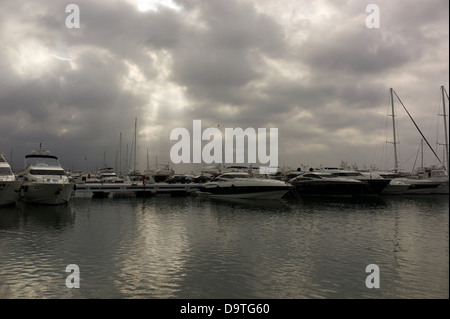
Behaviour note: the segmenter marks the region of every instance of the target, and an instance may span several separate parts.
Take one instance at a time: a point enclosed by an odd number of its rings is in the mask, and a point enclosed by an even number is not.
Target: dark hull
[[[369,179],[365,181],[368,183],[368,186],[366,190],[366,195],[378,195],[389,185],[390,181],[389,179]]]
[[[288,186],[283,187],[277,186],[232,186],[228,187],[202,187],[199,192],[205,194],[212,196],[218,197],[241,198],[253,198],[272,199],[276,199],[281,198],[289,191],[290,187]]]
[[[295,183],[294,187],[299,196],[361,196],[366,195],[373,192],[368,188],[368,183],[341,182],[338,183],[326,181],[304,181]]]

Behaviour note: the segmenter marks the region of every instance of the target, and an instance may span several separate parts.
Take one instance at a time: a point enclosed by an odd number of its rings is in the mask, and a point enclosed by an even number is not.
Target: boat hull
[[[368,183],[367,192],[366,194],[371,195],[377,195],[381,194],[384,189],[389,185],[390,181],[391,180],[381,179],[368,179],[367,182]]]
[[[449,181],[445,182],[440,185],[432,191],[432,194],[449,194]]]
[[[69,202],[73,194],[74,188],[74,184],[44,183],[25,183],[20,187],[20,192],[19,199],[24,202],[29,203],[35,204],[50,205],[58,205],[65,204]]]
[[[410,186],[409,186],[408,190],[405,191],[404,194],[412,194],[425,195],[433,193],[439,186],[442,183],[423,180],[418,180],[416,181],[412,181]]]
[[[0,206],[3,206],[14,205],[17,201],[19,197],[19,191],[20,185],[21,183],[17,181],[0,181]]]
[[[308,181],[296,182],[294,185],[295,190],[299,196],[359,196],[367,194],[367,183],[346,181],[339,182],[335,181],[331,182],[327,181],[315,180],[317,181]]]
[[[211,197],[222,198],[245,199],[280,199],[290,191],[291,186],[285,183],[271,180],[265,181],[256,181],[244,182],[237,180],[232,181],[234,182],[218,183],[213,182],[204,184],[199,191],[199,195],[207,195]]]
[[[380,193],[383,195],[398,195],[405,194],[405,192],[409,189],[410,185],[406,184],[392,184],[392,182]]]

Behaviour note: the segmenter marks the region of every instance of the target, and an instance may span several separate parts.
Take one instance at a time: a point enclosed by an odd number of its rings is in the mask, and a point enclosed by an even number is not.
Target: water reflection
[[[365,200],[353,199],[338,199],[263,201],[236,201],[183,197],[156,196],[148,198],[119,198],[97,199],[76,198],[67,206],[35,206],[22,204],[17,207],[2,208],[0,216],[0,298],[265,298],[419,298],[448,297],[448,198],[440,196],[384,197]],[[65,288],[65,267],[72,263],[78,264],[81,272],[81,289]],[[381,268],[381,289],[367,289],[365,267],[373,262]]]
[[[50,227],[58,229],[61,229],[68,225],[73,224],[75,218],[73,213],[71,204],[57,205],[34,205],[21,202],[17,202],[17,209],[18,214],[23,218],[23,223],[30,223],[46,227]]]
[[[144,200],[134,208],[135,223],[129,234],[126,242],[122,242],[115,263],[117,274],[115,284],[123,296],[135,298],[167,298],[174,297],[180,288],[179,282],[183,275],[186,254],[189,250],[187,239],[187,231],[182,218],[177,213],[186,207],[171,201],[163,201],[159,198]]]

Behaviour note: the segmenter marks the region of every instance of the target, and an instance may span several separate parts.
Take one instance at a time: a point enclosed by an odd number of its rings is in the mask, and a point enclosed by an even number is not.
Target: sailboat
[[[444,86],[441,86],[443,109],[444,128],[445,142],[445,164],[440,167],[436,165],[429,166],[425,167],[423,161],[423,141],[422,139],[421,148],[422,156],[421,167],[418,168],[413,176],[421,180],[428,180],[437,182],[442,183],[431,192],[434,194],[449,194],[449,183],[448,166],[449,162],[448,155],[449,157],[448,142],[448,137],[445,100],[445,90]]]
[[[137,134],[137,118],[135,118],[134,138],[132,147],[134,147],[134,159],[133,170],[130,170],[128,174],[127,175],[128,179],[133,182],[138,181],[142,181],[142,177],[143,177],[142,173],[137,169],[136,170],[137,157],[136,159],[137,140],[136,142]]]
[[[395,187],[394,185],[399,183],[402,184],[408,184],[409,186],[402,194],[430,194],[438,187],[443,183],[441,182],[428,179],[419,179],[414,177],[408,176],[399,176],[392,179],[393,175],[391,174],[392,181],[395,182],[389,184]],[[399,174],[399,169],[397,153],[397,142],[395,122],[394,93],[397,97],[407,113],[421,135],[436,156],[437,156],[434,151],[431,147],[412,117],[399,98],[392,88],[390,88],[391,105],[392,111],[393,135],[394,141],[392,142],[394,146],[394,174]],[[382,176],[386,176],[386,174],[379,173]],[[389,186],[386,190],[389,191]]]

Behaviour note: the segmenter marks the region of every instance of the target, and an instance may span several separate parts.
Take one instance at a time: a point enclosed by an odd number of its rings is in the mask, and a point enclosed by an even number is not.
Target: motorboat
[[[207,195],[212,197],[240,199],[280,199],[289,192],[292,186],[290,184],[276,180],[264,178],[256,178],[245,172],[227,172],[218,175],[209,182],[203,184],[199,191],[199,195]]]
[[[360,196],[364,194],[368,186],[367,182],[346,177],[337,177],[328,172],[310,171],[312,172],[302,172],[288,182],[293,185],[297,194],[301,197],[306,196]]]
[[[324,169],[324,171],[328,172],[334,177],[345,178],[349,178],[355,180],[359,180],[365,182],[366,187],[364,187],[361,191],[363,195],[379,195],[386,187],[390,181],[388,178],[384,178],[374,173],[370,172],[361,172],[353,170],[331,169]]]
[[[119,182],[119,179],[113,168],[109,167],[104,167],[106,168],[99,169],[97,173],[100,183],[114,183]]]
[[[175,174],[174,170],[168,165],[166,165],[161,168],[156,170],[154,173],[153,178],[156,183],[160,182],[164,182],[169,178]]]
[[[22,183],[20,187],[19,200],[27,203],[53,205],[64,204],[69,202],[74,191],[74,184],[70,183],[68,175],[60,164],[57,157],[51,154],[40,145],[39,149],[32,151],[31,154],[25,156],[25,162],[26,168],[21,177]]]
[[[381,194],[421,194],[421,195],[433,193],[442,183],[442,181],[437,181],[430,179],[421,179],[419,178],[393,172],[379,172],[378,174],[383,177],[391,179],[389,186]]]
[[[431,193],[434,194],[449,194],[449,177],[447,172],[444,167],[440,168],[435,166],[428,167],[423,167],[416,170],[415,174],[412,175],[419,180],[427,180],[442,183],[438,187],[434,188]]]
[[[383,195],[397,195],[404,194],[407,192],[411,185],[408,181],[404,179],[395,178],[390,181],[390,182],[386,188],[380,193]]]
[[[10,166],[2,154],[0,152],[0,206],[13,205],[15,204],[18,198],[18,191],[20,187],[20,182],[17,181],[15,176]]]
[[[411,184],[404,176],[398,173],[387,171],[376,171],[378,172],[373,172],[371,173],[376,174],[384,178],[389,179],[390,181],[386,188],[381,192],[381,195],[398,195],[405,194],[408,190],[410,188]]]

